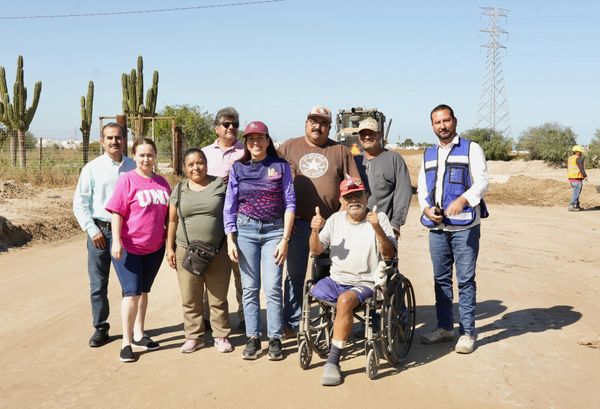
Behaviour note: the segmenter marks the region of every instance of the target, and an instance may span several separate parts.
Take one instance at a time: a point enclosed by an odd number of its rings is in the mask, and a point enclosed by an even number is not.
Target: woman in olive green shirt
[[[187,178],[181,182],[181,199],[178,203],[178,185],[173,189],[170,200],[169,221],[167,239],[167,259],[171,267],[176,269],[181,293],[184,321],[185,342],[180,349],[182,353],[190,353],[204,346],[203,293],[206,287],[210,309],[210,323],[213,331],[214,343],[219,352],[231,352],[233,348],[228,339],[231,329],[229,319],[227,295],[231,271],[231,263],[226,250],[220,251],[203,274],[198,276],[186,270],[181,264],[187,247],[187,241],[179,219],[178,206],[184,219],[189,241],[200,240],[217,248],[223,247],[224,238],[223,217],[223,209],[226,187],[221,178],[208,175],[206,157],[200,149],[192,148],[184,153],[183,165]]]

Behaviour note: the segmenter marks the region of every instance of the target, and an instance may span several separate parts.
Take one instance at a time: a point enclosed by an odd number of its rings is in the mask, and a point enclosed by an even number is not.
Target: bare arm
[[[166,248],[167,256],[167,260],[171,268],[176,268],[176,259],[175,254],[176,246],[175,241],[176,237],[176,233],[178,225],[178,220],[177,209],[172,203],[169,206],[168,222],[167,235]]]
[[[315,207],[315,214],[311,221],[311,234],[309,238],[309,243],[310,253],[313,255],[318,255],[323,253],[324,249],[319,237],[319,232],[325,224],[325,219],[321,216],[319,207]]]
[[[112,214],[112,220],[111,224],[112,228],[112,244],[111,253],[112,257],[116,259],[116,260],[120,260],[122,256],[121,231],[123,217],[116,212]]]

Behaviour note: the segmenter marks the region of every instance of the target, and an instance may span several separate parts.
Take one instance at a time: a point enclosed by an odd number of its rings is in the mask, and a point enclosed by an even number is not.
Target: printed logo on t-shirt
[[[328,162],[327,158],[323,155],[318,153],[310,153],[305,155],[300,159],[299,163],[299,167],[302,174],[310,178],[317,178],[325,174],[328,168]]]
[[[270,180],[274,180],[279,179],[281,178],[281,174],[274,168],[269,168],[267,172],[267,179]]]
[[[149,189],[136,192],[136,197],[139,203],[139,207],[145,207],[151,204],[157,204],[166,205],[168,204],[169,196],[167,192],[163,190],[157,189]]]

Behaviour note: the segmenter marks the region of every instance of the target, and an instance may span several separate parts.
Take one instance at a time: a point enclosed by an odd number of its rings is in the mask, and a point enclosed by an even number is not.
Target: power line
[[[487,54],[486,71],[482,88],[478,113],[479,117],[477,125],[484,124],[489,128],[501,133],[506,137],[510,137],[511,130],[509,117],[508,102],[505,86],[501,59],[498,50],[507,48],[499,41],[502,35],[509,34],[498,25],[498,19],[502,17],[506,18],[508,10],[504,9],[488,7],[481,7],[481,14],[490,17],[490,22],[487,28],[479,31],[489,33],[489,41],[481,46],[488,49]]]
[[[12,20],[35,19],[45,19],[64,18],[85,17],[108,16],[122,15],[143,14],[181,11],[202,9],[219,8],[260,4],[269,3],[283,2],[287,0],[264,0],[258,1],[232,3],[211,5],[195,6],[159,9],[139,10],[115,12],[101,12],[93,13],[71,14],[45,15],[21,16],[0,16],[0,20]]]

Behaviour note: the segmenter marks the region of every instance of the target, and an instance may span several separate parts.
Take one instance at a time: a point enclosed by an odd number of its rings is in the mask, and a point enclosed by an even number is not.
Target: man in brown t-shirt
[[[321,215],[326,219],[340,208],[339,193],[339,186],[342,180],[350,177],[360,178],[359,173],[349,149],[339,143],[328,138],[332,120],[331,112],[328,108],[316,106],[309,112],[305,125],[305,136],[288,140],[280,146],[279,152],[290,164],[292,171],[296,196],[296,217],[293,234],[291,235],[287,259],[287,274],[285,279],[284,298],[284,332],[289,336],[298,330],[301,314],[304,281],[307,267],[309,249],[308,242],[311,231],[310,222],[315,213],[315,208],[319,207]]]

